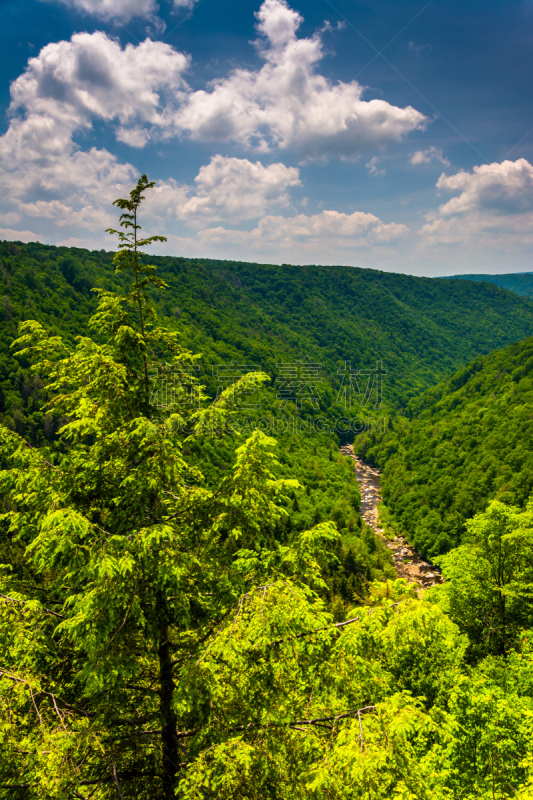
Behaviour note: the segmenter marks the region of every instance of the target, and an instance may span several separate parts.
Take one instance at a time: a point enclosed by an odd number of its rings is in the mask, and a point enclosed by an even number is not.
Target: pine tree
[[[247,376],[210,404],[193,383],[200,409],[182,404],[191,388],[190,368],[196,357],[179,345],[177,333],[161,328],[150,301],[150,290],[165,288],[141,249],[164,237],[139,238],[138,211],[145,191],[153,186],[144,175],[128,198],[116,201],[122,213],[116,269],[130,274],[129,290],[122,294],[99,290],[98,310],[90,322],[95,338],[79,337],[73,351],[34,320],[22,324],[16,346],[46,381],[52,411],[63,418],[59,447],[34,449],[7,428],[1,430],[1,491],[4,500],[1,639],[6,658],[1,683],[4,704],[2,785],[27,797],[99,797],[173,798],[179,774],[195,749],[185,757],[178,732],[184,728],[201,731],[209,722],[209,700],[202,686],[191,698],[176,694],[183,670],[188,670],[244,594],[281,571],[271,558],[280,548],[273,535],[287,513],[278,502],[279,494],[298,483],[274,479],[273,440],[257,432],[237,450],[234,470],[219,486],[209,488],[183,455],[183,438],[201,441],[211,430],[222,436],[237,393],[265,375]],[[159,389],[171,384],[163,414]]]

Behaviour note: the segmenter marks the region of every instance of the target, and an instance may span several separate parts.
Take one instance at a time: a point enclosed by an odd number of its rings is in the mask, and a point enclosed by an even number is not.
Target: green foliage
[[[291,597],[301,595],[294,608],[300,624],[328,622],[315,591],[324,591],[323,566],[338,535],[333,524],[325,521],[308,530],[295,531],[283,541],[276,534],[289,515],[283,505],[300,484],[275,475],[280,466],[271,451],[276,442],[257,430],[236,450],[233,468],[212,486],[206,484],[198,467],[184,458],[184,429],[192,430],[187,439],[190,449],[204,441],[206,428],[224,431],[232,411],[233,389],[224,391],[214,404],[195,410],[180,407],[178,392],[168,405],[163,421],[152,403],[147,365],[178,374],[194,357],[178,343],[176,334],[161,327],[146,295],[149,280],[137,278],[135,249],[117,269],[131,266],[135,279],[129,292],[118,294],[101,290],[97,310],[90,323],[98,338],[79,337],[72,348],[34,321],[21,323],[17,348],[46,382],[50,408],[63,420],[57,447],[32,448],[6,426],[1,429],[4,554],[3,593],[6,611],[1,623],[7,661],[0,682],[4,705],[3,741],[9,757],[2,766],[7,793],[19,787],[32,797],[64,797],[94,785],[102,798],[121,791],[124,780],[135,797],[173,797],[181,757],[176,729],[199,728],[185,763],[201,754],[219,726],[212,710],[218,684],[209,685],[199,666],[204,650],[216,645],[223,621],[260,587],[280,584]],[[291,629],[281,604],[271,621],[279,634]],[[270,678],[264,678],[258,693],[266,698]],[[239,718],[250,713],[237,705],[231,712]],[[130,199],[147,187],[142,178]],[[257,373],[252,380],[259,384],[267,377]],[[123,225],[131,226],[131,215],[123,215]],[[198,691],[186,688],[201,679]],[[225,679],[223,696],[231,684]]]
[[[523,273],[513,273],[496,275],[486,274],[480,274],[462,275],[452,276],[456,279],[475,281],[481,281],[493,284],[526,297],[533,297],[533,273],[529,272]]]
[[[531,452],[533,392],[533,339],[528,339],[476,360],[414,401],[408,410],[412,420],[399,416],[382,437],[363,436],[358,443],[360,451],[366,458],[385,466],[382,483],[384,499],[397,528],[405,532],[418,549],[432,556],[448,551],[463,541],[466,520],[485,509],[492,498],[524,508],[533,490],[533,456]]]
[[[473,657],[493,653],[504,654],[515,645],[522,629],[533,626],[533,609],[531,603],[533,588],[533,503],[524,511],[493,501],[485,513],[479,514],[467,523],[466,543],[436,561],[442,568],[447,582],[438,590],[443,606],[460,628],[469,636]]]
[[[249,264],[238,262],[153,256],[149,260],[167,286],[166,292],[152,293],[150,299],[168,328],[179,331],[181,345],[201,355],[200,378],[213,398],[217,387],[212,367],[232,362],[257,365],[271,376],[273,387],[279,374],[279,363],[314,362],[321,364],[320,413],[333,420],[349,412],[338,394],[346,361],[356,370],[374,368],[379,359],[387,370],[382,410],[356,397],[349,416],[381,416],[393,411],[475,356],[530,335],[533,322],[533,303],[488,284],[421,278],[356,268]],[[0,334],[0,380],[6,397],[4,405],[5,422],[37,444],[45,437],[51,442],[60,422],[39,412],[40,398],[30,384],[21,390],[28,373],[29,362],[17,363],[7,355],[19,320],[34,319],[71,342],[77,333],[87,333],[87,320],[95,308],[91,287],[113,292],[132,291],[132,270],[116,271],[112,253],[29,243],[0,243],[0,292],[4,298],[5,329]],[[154,274],[144,257],[138,254],[137,267],[147,270],[142,279]],[[130,246],[120,250],[118,264],[129,263]],[[358,388],[365,393],[365,377]]]
[[[522,651],[513,653],[506,658],[488,658],[477,667],[459,678],[450,697],[450,720],[448,744],[445,751],[448,785],[453,792],[452,796],[472,800],[480,798],[491,800],[496,797],[530,798],[533,781],[532,765],[533,699],[527,676],[531,674],[531,650],[529,639],[525,639]]]
[[[533,699],[531,618],[533,505],[523,508],[528,490],[525,462],[509,449],[508,462],[523,468],[522,479],[498,484],[500,500],[465,524],[464,544],[440,559],[447,582],[420,596],[402,580],[394,580],[390,552],[363,523],[352,460],[338,454],[332,430],[311,428],[306,436],[281,428],[277,441],[259,429],[239,432],[239,399],[253,388],[257,419],[275,408],[267,374],[257,370],[217,393],[210,376],[200,370],[196,406],[186,402],[191,370],[200,360],[186,345],[202,342],[210,358],[258,359],[266,368],[282,357],[294,359],[302,342],[334,372],[346,336],[365,318],[368,330],[359,330],[360,353],[373,356],[389,323],[404,328],[404,346],[397,345],[401,368],[407,370],[419,339],[448,331],[410,376],[405,372],[392,394],[394,404],[428,380],[429,368],[446,371],[455,360],[529,324],[530,305],[498,290],[408,279],[379,277],[404,294],[386,310],[370,288],[374,309],[347,313],[354,289],[368,282],[368,272],[260,267],[158,259],[190,282],[181,286],[180,324],[167,325],[158,314],[172,292],[139,250],[160,237],[140,238],[137,214],[150,183],[144,175],[128,197],[116,202],[123,212],[114,276],[104,253],[93,276],[79,250],[57,263],[55,298],[95,277],[98,301],[88,325],[50,324],[49,309],[21,321],[15,349],[21,367],[5,379],[7,411],[0,429],[0,649],[0,800],[112,800],[266,800],[463,800],[531,797],[533,789]],[[416,422],[398,418],[379,443],[372,433],[360,442],[367,455],[387,459],[386,492],[397,491],[386,524],[393,527],[419,509],[410,491],[399,492],[407,470],[421,470],[420,432],[431,422],[445,431],[456,409],[469,413],[472,388],[495,404],[516,398],[516,437],[527,430],[530,341],[476,362],[420,400]],[[442,287],[485,320],[469,344],[456,335],[435,305]],[[449,456],[443,441],[435,451],[435,478],[415,524],[435,546],[441,531],[431,498]],[[151,385],[153,372],[175,387],[163,405]],[[490,400],[486,394],[510,352],[517,358]],[[305,325],[299,321],[305,300],[300,277],[308,277],[313,301]],[[27,291],[44,291],[45,281],[29,271],[22,274]],[[433,321],[411,315],[408,298],[431,310]],[[324,393],[321,412],[338,414],[332,394]],[[244,313],[252,310],[259,337],[245,329]],[[341,323],[326,316],[339,308],[347,312]],[[498,317],[502,326],[496,335],[488,327]],[[328,342],[327,320],[339,344]],[[450,315],[455,324],[463,312],[460,305]],[[223,307],[229,296],[236,301],[232,312]],[[54,250],[32,245],[34,255]]]

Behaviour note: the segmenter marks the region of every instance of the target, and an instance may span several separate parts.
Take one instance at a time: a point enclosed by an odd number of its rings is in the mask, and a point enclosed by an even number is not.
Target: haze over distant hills
[[[452,279],[466,280],[491,283],[526,297],[533,297],[533,272],[526,272],[522,273],[498,274],[495,275],[487,274],[469,274],[448,276]]]

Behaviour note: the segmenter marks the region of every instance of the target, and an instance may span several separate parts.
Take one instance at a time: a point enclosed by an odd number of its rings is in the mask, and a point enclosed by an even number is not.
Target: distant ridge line
[[[453,280],[467,280],[475,282],[482,282],[495,284],[499,287],[533,300],[533,271],[523,272],[499,274],[463,274],[448,276],[438,276],[442,279]]]

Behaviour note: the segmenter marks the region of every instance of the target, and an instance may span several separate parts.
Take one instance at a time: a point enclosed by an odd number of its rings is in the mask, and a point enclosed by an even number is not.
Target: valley
[[[382,502],[380,485],[381,471],[366,464],[355,454],[353,445],[345,445],[340,448],[340,452],[353,460],[361,495],[361,517],[364,522],[371,527],[375,534],[385,539],[386,545],[392,553],[394,570],[398,577],[416,585],[418,589],[424,589],[442,583],[442,578],[440,569],[423,558],[413,546],[409,544],[403,536],[395,534],[391,529],[391,538],[385,537],[385,529],[380,524],[378,503]]]
[[[532,404],[533,398],[533,302],[487,282],[432,280],[349,268],[297,267],[158,257],[149,264],[127,253],[117,274],[107,252],[7,242],[0,245],[3,322],[0,345],[0,638],[6,663],[0,671],[1,726],[0,799],[20,799],[92,797],[133,799],[232,800],[347,798],[351,800],[493,800],[494,796],[529,800],[533,783],[533,606]],[[383,393],[360,390],[378,361]]]

